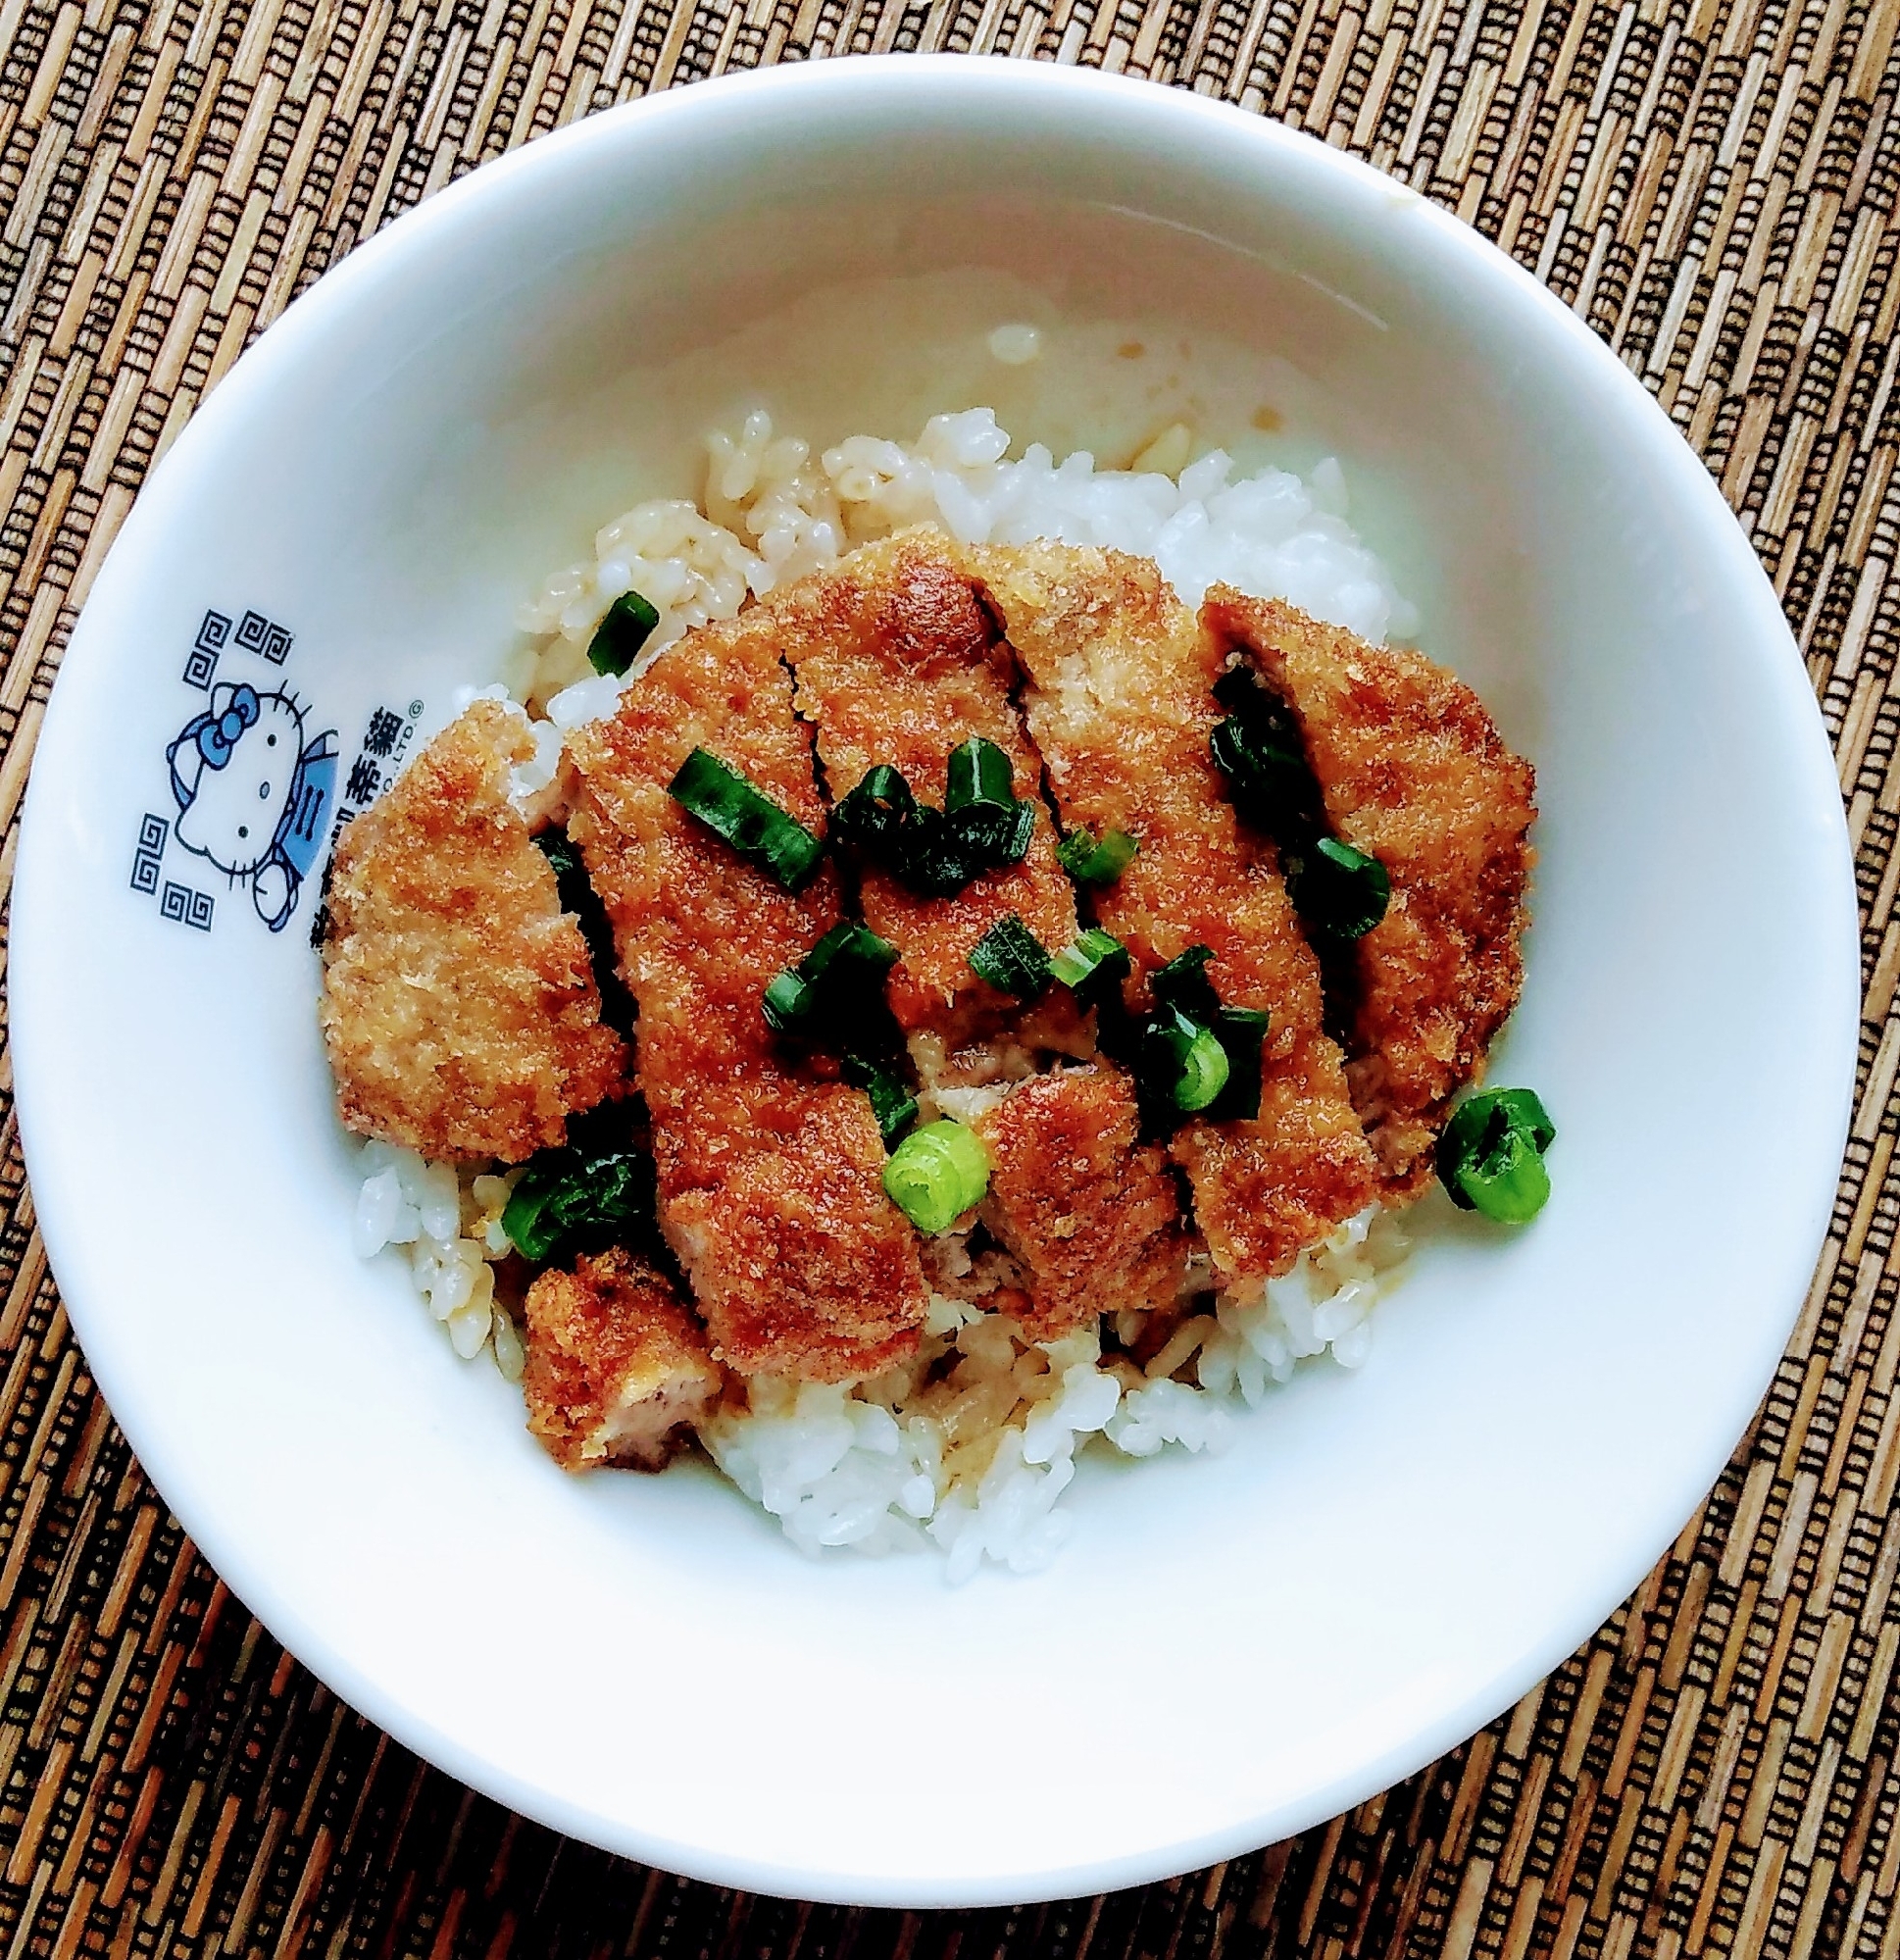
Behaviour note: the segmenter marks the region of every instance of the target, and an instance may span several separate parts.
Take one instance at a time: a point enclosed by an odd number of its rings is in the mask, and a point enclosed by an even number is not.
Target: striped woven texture
[[[45,1266],[0,1078],[0,1951],[17,1954],[621,1955],[820,1960],[1001,1960],[1006,1956],[1893,1954],[1900,1951],[1900,1523],[1888,1523],[1900,1458],[1900,1326],[1888,1265],[1900,1200],[1893,1151],[1900,924],[1896,532],[1899,0],[1583,0],[1573,6],[1444,0],[0,0],[0,879],[9,876],[34,731],[72,622],[144,474],[253,333],[370,231],[480,161],[609,104],[744,65],[871,51],[952,49],[1099,65],[1225,97],[1360,153],[1498,239],[1612,343],[1706,459],[1775,580],[1835,739],[1858,859],[1868,988],[1859,1099],[1831,1237],[1789,1353],[1729,1472],[1642,1588],[1586,1648],[1486,1732],[1412,1781],[1302,1838],[1166,1885],[1046,1908],[935,1915],[854,1912],[737,1895],[616,1861],[511,1816],[410,1757],[336,1701],[248,1619],[171,1520],[96,1395]]]

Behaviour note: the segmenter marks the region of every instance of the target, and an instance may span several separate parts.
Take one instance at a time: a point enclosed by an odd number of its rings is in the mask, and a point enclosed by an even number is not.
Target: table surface
[[[1705,458],[1782,595],[1834,741],[1857,859],[1867,989],[1856,1114],[1830,1238],[1788,1354],[1722,1483],[1638,1592],[1585,1648],[1479,1736],[1400,1786],[1298,1839],[1164,1885],[1036,1909],[924,1915],[822,1908],[735,1894],[620,1862],[512,1816],[425,1766],[337,1702],[218,1583],[144,1478],[92,1385],[47,1269],[0,1076],[0,1943],[17,1954],[736,1955],[880,1960],[1152,1955],[1892,1955],[1900,1951],[1900,1609],[1894,1243],[1900,783],[1895,658],[1900,239],[1899,0],[1625,0],[1526,6],[1432,0],[0,0],[0,881],[11,878],[21,798],[42,709],[75,614],[144,474],[251,336],[368,233],[467,169],[583,114],[738,66],[875,51],[947,49],[1105,66],[1226,98],[1352,150],[1463,216],[1529,267],[1620,352]]]

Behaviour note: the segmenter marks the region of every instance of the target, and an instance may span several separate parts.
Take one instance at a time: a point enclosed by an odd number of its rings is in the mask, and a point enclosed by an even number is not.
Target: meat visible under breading
[[[777,971],[798,961],[840,916],[836,876],[827,862],[796,896],[754,868],[673,800],[667,786],[693,746],[709,748],[814,831],[824,829],[808,732],[792,714],[791,678],[777,658],[775,622],[762,609],[701,628],[664,652],[625,695],[616,716],[575,730],[568,744],[580,780],[570,828],[612,921],[623,973],[640,1007],[639,1081],[651,1114],[662,1226],[686,1271],[721,1358],[740,1373],[775,1373],[829,1382],[886,1368],[916,1347],[926,1298],[914,1232],[880,1188],[885,1152],[866,1096],[781,1054],[763,1021],[762,991]]]
[[[1016,1046],[1086,1054],[1091,1046],[1066,990],[1052,990],[1032,1011],[983,982],[968,964],[970,951],[998,921],[1014,912],[1051,953],[1067,947],[1077,934],[1074,890],[1056,859],[1054,829],[1039,798],[1040,767],[1010,697],[1015,666],[939,532],[918,529],[870,545],[767,601],[778,650],[795,670],[798,710],[815,724],[826,787],[835,802],[880,763],[897,766],[920,800],[941,807],[949,751],[973,736],[986,737],[1010,757],[1017,795],[1034,800],[1037,818],[1027,852],[1019,864],[982,874],[954,896],[920,896],[876,864],[864,866],[861,894],[865,923],[900,949],[886,993],[927,1082],[982,1081],[991,1073],[979,1044],[1007,1029]]]
[[[522,1381],[529,1429],[567,1470],[610,1464],[659,1471],[685,1441],[681,1432],[714,1407],[724,1378],[703,1332],[660,1273],[622,1250],[596,1258],[582,1257],[573,1272],[550,1269],[537,1278],[525,1299],[526,1360]]]
[[[510,769],[532,755],[533,744],[520,714],[479,699],[424,750],[382,798],[343,829],[332,863],[320,1013],[344,1121],[354,1130],[439,1158],[500,1158],[513,1163],[565,1139],[567,1117],[601,1102],[625,1074],[625,1044],[600,1021],[600,997],[579,927],[561,910],[554,872],[509,798]]]
[[[1176,1192],[1159,1146],[1137,1146],[1138,1115],[1132,1088],[1121,1071],[1097,1064],[1019,1082],[971,1124],[990,1153],[991,1173],[982,1218],[1020,1264],[1033,1300],[1018,1314],[1031,1339],[1050,1340],[1116,1309],[1171,1307],[1182,1285],[1187,1252]]]
[[[1214,949],[1208,974],[1225,1004],[1269,1011],[1259,1120],[1215,1124],[1189,1119],[1170,1146],[1190,1177],[1198,1222],[1223,1276],[1246,1282],[1287,1271],[1297,1254],[1371,1200],[1375,1169],[1346,1089],[1338,1050],[1324,1032],[1321,971],[1299,929],[1270,841],[1242,831],[1208,748],[1220,711],[1210,695],[1222,656],[1149,562],[1091,547],[1044,543],[975,549],[966,555],[1030,681],[1026,719],[1066,823],[1095,831],[1122,829],[1139,840],[1139,854],[1118,881],[1095,896],[1100,923],[1129,947],[1135,966],[1131,997],[1144,999],[1146,975],[1197,942]]]
[[[1381,860],[1392,883],[1384,921],[1358,942],[1349,1079],[1392,1197],[1413,1194],[1430,1178],[1432,1146],[1454,1092],[1481,1075],[1487,1045],[1519,998],[1525,891],[1534,856],[1525,838],[1535,815],[1533,768],[1507,748],[1476,695],[1454,676],[1415,651],[1375,646],[1277,602],[1254,600],[1221,586],[1210,594],[1202,618],[1222,645],[1240,644],[1299,724],[1329,826],[1348,842]]]

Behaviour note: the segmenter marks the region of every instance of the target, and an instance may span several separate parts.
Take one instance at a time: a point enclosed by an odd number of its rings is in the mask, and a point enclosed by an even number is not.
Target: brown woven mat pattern
[[[143,475],[252,333],[367,233],[470,167],[594,109],[740,65],[867,51],[947,49],[1103,65],[1225,97],[1361,153],[1499,239],[1616,346],[1708,461],[1776,581],[1836,740],[1858,856],[1868,984],[1860,1098],[1831,1238],[1791,1349],[1729,1473],[1639,1593],[1580,1654],[1464,1749],[1324,1830],[1172,1885],[1036,1910],[917,1915],[798,1906],[677,1882],[564,1841],[472,1795],[373,1731],[288,1658],[217,1583],[143,1478],[91,1385],[43,1260],[0,1072],[0,1950],[6,1954],[628,1955],[888,1960],[1250,1955],[1891,1955],[1900,1951],[1899,1526],[1888,1522],[1900,1457],[1900,1320],[1893,1315],[1895,980],[1900,971],[1900,690],[1895,689],[1900,140],[1895,0],[1580,0],[1575,6],[1415,0],[0,0],[0,879],[9,876],[34,731],[73,619]],[[1130,1719],[1198,1719],[1208,1683],[1174,1703],[1165,1678],[1129,1699]],[[1693,1110],[1645,1112],[1658,1147],[1696,1147]],[[929,1737],[892,1751],[927,1775]]]

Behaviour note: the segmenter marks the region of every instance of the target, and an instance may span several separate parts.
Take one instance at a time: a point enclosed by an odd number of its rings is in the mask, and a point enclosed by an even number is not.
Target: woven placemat
[[[19,1954],[754,1955],[805,1960],[1166,1955],[1892,1954],[1900,1950],[1898,1524],[1887,1519],[1900,1460],[1900,1321],[1893,1317],[1895,980],[1900,971],[1896,433],[1897,0],[1642,0],[1572,6],[1376,0],[0,0],[0,879],[12,874],[19,805],[40,714],[73,619],[145,472],[252,334],[368,232],[476,163],[605,105],[740,65],[880,50],[982,50],[1126,70],[1227,98],[1355,150],[1494,236],[1576,309],[1657,394],[1718,477],[1782,594],[1836,743],[1858,858],[1868,986],[1859,1102],[1830,1241],[1790,1351],[1733,1466],[1640,1591],[1582,1652],[1477,1738],[1404,1784],[1302,1838],[1166,1885],[1035,1910],[919,1915],[818,1908],[733,1894],[619,1862],[515,1818],[425,1767],[340,1705],[229,1598],[144,1479],[94,1390],[48,1275],[14,1135],[10,1071],[0,1061],[0,1945]]]

